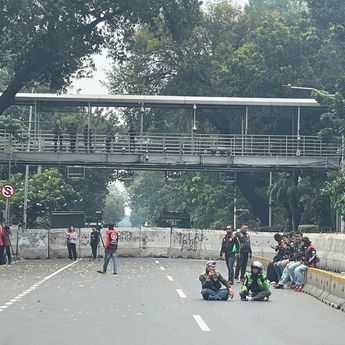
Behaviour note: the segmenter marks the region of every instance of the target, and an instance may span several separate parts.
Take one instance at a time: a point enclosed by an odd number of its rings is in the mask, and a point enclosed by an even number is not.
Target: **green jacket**
[[[247,291],[252,290],[254,293],[253,289],[253,287],[255,291],[255,287],[256,285],[259,290],[260,291],[268,291],[270,287],[270,284],[266,276],[262,273],[256,276],[254,276],[251,272],[247,272],[245,276],[245,280],[242,286],[241,287],[241,291]]]

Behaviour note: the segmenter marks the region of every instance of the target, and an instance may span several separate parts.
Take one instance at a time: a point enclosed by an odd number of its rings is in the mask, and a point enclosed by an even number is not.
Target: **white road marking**
[[[176,289],[177,292],[181,298],[186,298],[186,296],[182,290],[183,289]]]
[[[159,262],[159,261],[155,261],[155,262],[158,266]]]
[[[167,275],[167,279],[170,281],[174,281],[174,279],[169,275]]]
[[[52,278],[56,275],[67,269],[75,264],[80,260],[78,258],[78,261],[74,261],[74,262],[70,264],[65,266],[49,275],[38,282],[15,297],[13,298],[8,302],[1,306],[0,307],[0,311],[2,311],[10,306],[16,302],[20,301],[22,297],[23,297],[30,292],[33,291],[39,286],[45,282]]]
[[[162,266],[160,266],[160,269],[163,271],[165,271],[165,268]]]
[[[210,329],[200,315],[193,315],[193,317],[198,325],[202,331],[209,332],[210,332]]]

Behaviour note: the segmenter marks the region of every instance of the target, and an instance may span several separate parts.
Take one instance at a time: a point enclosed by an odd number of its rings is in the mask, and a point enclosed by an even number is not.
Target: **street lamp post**
[[[326,97],[333,98],[337,95],[326,92],[324,92],[312,87],[298,86],[294,86],[289,83],[289,84],[282,86],[290,89],[303,90],[305,90],[315,92],[320,95]],[[344,171],[344,136],[342,136],[342,140],[341,161],[341,170]],[[340,213],[341,212],[337,212],[337,216],[339,214],[340,216],[340,228],[341,232],[345,232],[345,222],[344,218]],[[300,128],[300,124],[298,124],[298,132],[299,132]],[[299,111],[299,122],[300,120],[300,109]],[[299,133],[298,133],[298,137],[299,137]],[[338,219],[337,222],[338,224]]]

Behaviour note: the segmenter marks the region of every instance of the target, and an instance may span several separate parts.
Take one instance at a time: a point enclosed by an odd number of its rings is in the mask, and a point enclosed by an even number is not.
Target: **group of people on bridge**
[[[94,152],[95,147],[93,132],[92,128],[87,124],[86,124],[83,129],[82,133],[83,137],[83,152],[91,153]],[[69,152],[75,152],[78,148],[77,144],[78,134],[78,129],[76,123],[71,123],[67,129],[66,134],[69,141]],[[111,126],[108,126],[105,132],[104,146],[105,152],[110,153],[113,149],[113,144],[118,141],[118,135]],[[65,135],[59,123],[57,123],[53,129],[54,143],[54,148],[55,152],[59,152],[64,150],[63,140]],[[135,133],[133,127],[130,127],[128,132],[129,138],[130,150],[134,147],[135,139],[134,137]]]

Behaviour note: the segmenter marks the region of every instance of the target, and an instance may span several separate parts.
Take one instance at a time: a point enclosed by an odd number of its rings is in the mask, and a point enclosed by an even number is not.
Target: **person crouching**
[[[245,300],[260,301],[268,300],[271,293],[269,289],[270,285],[268,279],[263,273],[263,264],[258,261],[254,261],[251,266],[251,272],[247,272],[245,276],[245,280],[241,288],[240,294],[241,300]]]
[[[205,273],[199,276],[200,281],[202,286],[201,294],[204,300],[221,300],[226,301],[229,297],[233,300],[234,294],[229,282],[225,280],[221,274],[216,271],[216,261],[208,261],[206,265],[206,269]],[[222,284],[227,288],[221,288]]]

